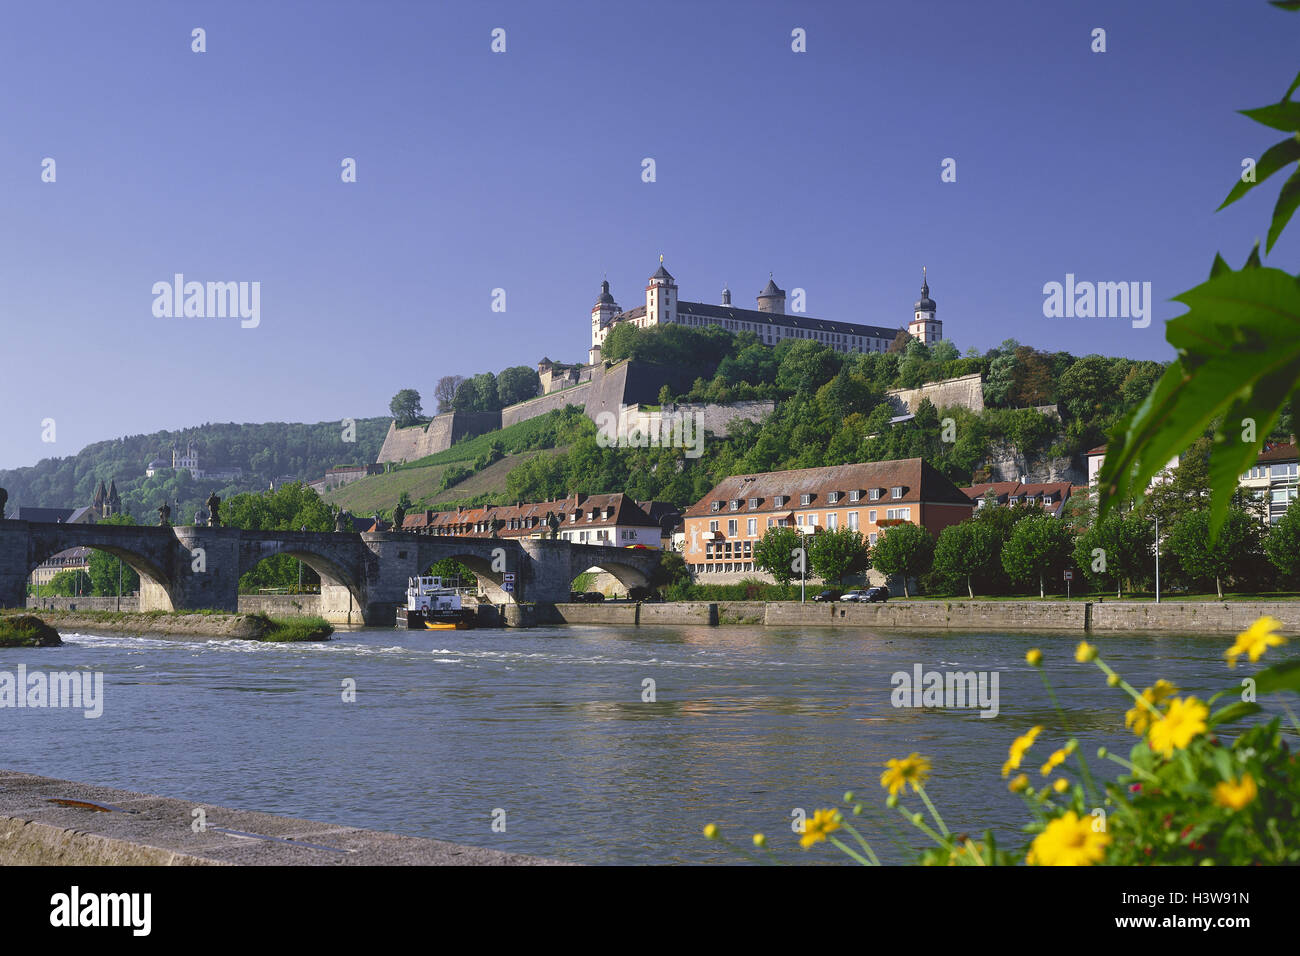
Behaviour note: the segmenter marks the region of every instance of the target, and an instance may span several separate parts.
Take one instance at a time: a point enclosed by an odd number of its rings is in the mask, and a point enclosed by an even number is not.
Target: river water
[[[869,796],[863,827],[885,858],[900,859],[882,831],[881,763],[917,750],[935,765],[928,790],[954,831],[994,827],[1004,843],[1017,843],[1026,812],[999,774],[1011,739],[1035,723],[1047,728],[1026,762],[1031,774],[1063,738],[1059,719],[1024,651],[1039,645],[1071,728],[1090,756],[1101,743],[1126,753],[1133,739],[1122,727],[1127,696],[1106,686],[1099,670],[1072,660],[1079,634],[884,633],[855,628],[576,627],[422,633],[373,628],[340,633],[324,644],[272,645],[66,634],[62,649],[0,650],[0,670],[93,670],[104,674],[104,711],[97,720],[72,710],[0,709],[0,767],[179,798],[599,864],[735,862],[737,855],[700,837],[708,821],[742,844],[758,829],[792,862],[838,858],[828,845],[801,852],[791,830],[792,810],[830,805],[849,787]],[[1125,635],[1094,637],[1108,661],[1139,689],[1162,677],[1203,698],[1258,669],[1247,662],[1229,672],[1222,659],[1231,636]],[[922,670],[997,672],[999,713],[983,719],[977,709],[893,707],[891,674]],[[355,681],[355,702],[343,701],[348,681]]]

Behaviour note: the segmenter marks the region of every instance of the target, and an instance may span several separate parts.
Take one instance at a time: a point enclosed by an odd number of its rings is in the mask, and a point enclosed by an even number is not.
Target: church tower
[[[785,314],[785,307],[786,293],[775,284],[774,280],[770,273],[769,281],[757,298],[757,305],[758,311],[777,314]]]
[[[105,517],[108,495],[105,485],[101,479],[95,493],[92,503],[91,509],[95,518]]]
[[[677,322],[677,287],[672,276],[666,269],[661,254],[659,268],[650,278],[646,290],[646,312],[644,327],[649,327],[658,324],[672,324]]]
[[[915,338],[927,346],[935,344],[942,339],[942,322],[936,319],[937,305],[931,297],[925,267],[923,267],[923,280],[920,299],[913,305],[913,318],[909,324],[908,331]]]
[[[608,280],[603,280],[601,288],[601,292],[596,303],[591,310],[592,335],[589,353],[589,361],[594,364],[600,361],[601,346],[609,331],[613,318],[621,311],[610,292]]]
[[[115,479],[111,479],[106,498],[105,500],[104,517],[111,517],[121,513],[121,501],[120,496],[115,486]]]

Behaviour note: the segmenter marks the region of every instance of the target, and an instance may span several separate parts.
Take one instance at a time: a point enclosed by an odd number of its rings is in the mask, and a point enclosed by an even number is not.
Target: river
[[[1068,720],[1090,756],[1101,743],[1126,753],[1133,739],[1122,727],[1127,698],[1094,668],[1072,660],[1079,634],[878,633],[866,629],[572,626],[560,628],[427,632],[368,629],[337,633],[328,644],[279,645],[65,634],[64,648],[0,651],[0,670],[90,670],[104,673],[104,711],[97,720],[73,710],[0,709],[0,767],[192,800],[598,864],[735,862],[737,855],[700,837],[709,821],[745,846],[758,829],[792,862],[838,858],[828,845],[801,852],[791,831],[792,809],[825,807],[850,787],[869,797],[864,826],[884,856],[899,860],[880,830],[884,796],[878,782],[884,760],[920,751],[935,765],[929,792],[954,831],[996,828],[1003,843],[1015,843],[1026,813],[999,773],[1011,739],[1035,723],[1047,728],[1026,762],[1032,772],[1064,737],[1039,676],[1023,660],[1026,649],[1039,645]],[[1258,669],[1247,662],[1230,672],[1221,657],[1231,637],[1121,634],[1095,638],[1107,660],[1139,689],[1161,676],[1202,698]],[[999,713],[982,719],[977,709],[892,707],[891,674],[922,670],[997,672]],[[504,811],[504,833],[493,830],[494,811]],[[355,681],[355,702],[344,702],[347,681]]]

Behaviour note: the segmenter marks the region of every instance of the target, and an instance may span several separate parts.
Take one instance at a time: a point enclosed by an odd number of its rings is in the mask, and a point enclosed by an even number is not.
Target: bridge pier
[[[0,608],[20,608],[26,605],[27,585],[30,573],[29,562],[29,535],[28,522],[0,519]]]

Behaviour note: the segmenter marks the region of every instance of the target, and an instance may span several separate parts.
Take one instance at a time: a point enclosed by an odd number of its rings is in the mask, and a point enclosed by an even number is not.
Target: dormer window
[[[800,501],[801,505],[806,506],[811,504],[812,496],[811,494],[802,494],[800,497]]]
[[[903,486],[893,486],[891,490],[891,495],[893,499],[900,499],[903,495]]]
[[[1043,500],[1043,505],[1052,505],[1052,499],[1050,495],[1044,495]]]
[[[741,503],[741,499],[732,499],[730,502],[730,510],[735,511],[740,509]]]
[[[1010,496],[1008,499],[1008,505],[1017,505],[1019,502],[1019,496]]]
[[[878,501],[880,498],[880,493],[881,489],[877,488],[871,488],[868,493],[868,497],[869,501]]]
[[[850,502],[857,503],[860,499],[860,491],[855,489],[849,492],[849,498]]]
[[[833,504],[838,503],[840,495],[840,492],[836,491],[832,491],[828,493],[828,503]]]
[[[722,502],[718,501],[712,501],[711,504],[711,511],[716,512],[720,510]]]
[[[750,508],[757,508],[760,500],[756,497],[752,497],[748,499],[748,504]]]
[[[786,496],[776,495],[774,498],[774,506],[778,508],[784,506],[787,499]]]

